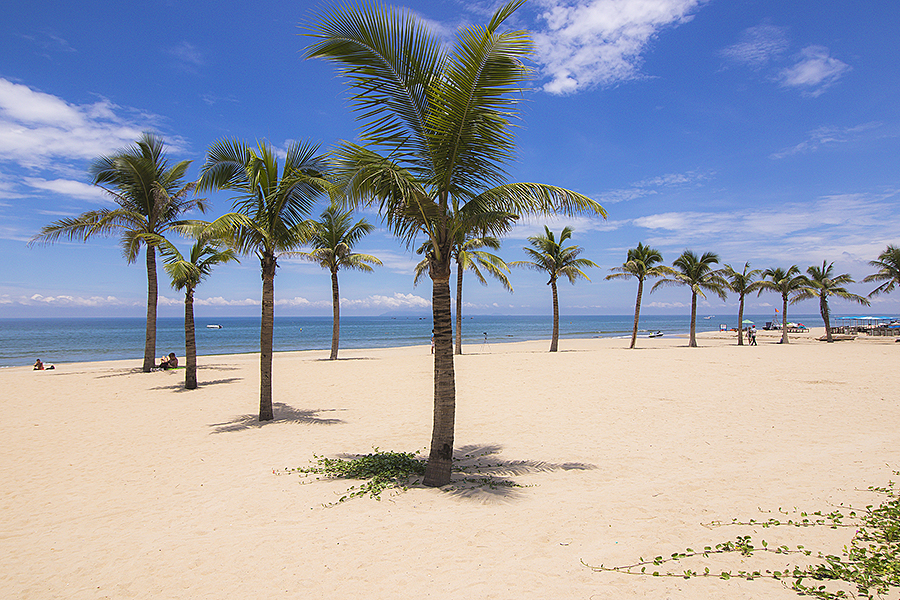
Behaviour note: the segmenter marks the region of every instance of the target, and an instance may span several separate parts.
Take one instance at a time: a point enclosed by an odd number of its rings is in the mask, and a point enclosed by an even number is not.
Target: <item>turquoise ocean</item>
[[[0,367],[32,365],[37,357],[50,364],[60,363],[131,359],[140,360],[143,356],[145,324],[144,318],[0,318]],[[376,348],[430,344],[432,326],[430,316],[407,316],[353,317],[342,317],[340,348],[345,349]],[[465,317],[463,323],[463,344],[476,351],[487,345],[530,340],[550,340],[552,321],[550,316],[499,316],[475,315]],[[196,321],[197,351],[201,355],[251,353],[259,351],[259,317],[198,317]],[[275,317],[274,351],[321,350],[331,348],[331,317]],[[634,315],[614,316],[560,316],[560,339],[603,337],[630,337]],[[181,358],[184,354],[183,318],[159,318],[157,330],[157,356],[173,352]],[[641,316],[640,326],[641,332],[660,331],[666,336],[684,335],[689,332],[690,316]],[[734,315],[701,315],[697,321],[697,331],[716,331],[723,324],[733,328],[737,322]],[[791,320],[813,326],[823,326],[819,315],[791,315]],[[744,315],[759,327],[773,318],[769,315]],[[209,329],[206,325],[221,325],[220,329]]]

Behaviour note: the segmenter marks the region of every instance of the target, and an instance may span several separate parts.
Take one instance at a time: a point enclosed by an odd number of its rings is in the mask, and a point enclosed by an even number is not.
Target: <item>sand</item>
[[[342,360],[330,363],[325,352],[278,353],[274,365],[275,422],[258,424],[258,358],[254,355],[200,357],[199,390],[183,391],[183,371],[140,374],[138,361],[57,365],[57,370],[0,369],[4,414],[0,427],[0,597],[25,599],[168,598],[526,598],[793,599],[797,595],[774,580],[658,579],[592,571],[584,563],[613,565],[730,540],[739,534],[839,553],[853,530],[705,527],[711,520],[766,519],[779,509],[830,510],[841,503],[862,505],[881,502],[866,486],[886,484],[900,464],[897,369],[900,346],[887,339],[860,339],[828,345],[814,340],[816,329],[784,346],[762,331],[758,347],[738,347],[725,334],[702,335],[699,349],[686,348],[686,339],[641,339],[637,350],[627,350],[627,340],[562,340],[558,354],[547,353],[548,341],[469,347],[457,361],[457,455],[482,455],[497,479],[516,484],[491,487],[461,480],[446,489],[416,488],[332,505],[351,483],[279,474],[284,468],[308,465],[314,455],[336,456],[381,450],[423,451],[431,438],[432,362],[428,347],[341,351]],[[764,558],[696,561],[682,568],[755,568],[786,563]]]

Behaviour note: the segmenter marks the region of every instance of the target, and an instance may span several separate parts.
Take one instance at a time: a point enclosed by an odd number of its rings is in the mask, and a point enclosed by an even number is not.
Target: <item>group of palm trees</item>
[[[691,289],[691,314],[689,347],[697,347],[695,332],[697,297],[706,298],[705,292],[711,292],[725,300],[729,291],[739,295],[739,304],[737,320],[738,345],[743,345],[743,316],[745,296],[751,293],[768,291],[780,293],[782,297],[782,335],[780,343],[789,343],[787,321],[788,305],[807,299],[818,299],[821,316],[825,325],[827,343],[834,341],[831,330],[828,299],[834,297],[868,306],[869,299],[849,291],[844,286],[855,282],[848,273],[834,275],[834,265],[826,260],[819,266],[811,265],[803,275],[796,264],[787,268],[751,269],[747,262],[739,272],[727,263],[720,269],[713,268],[720,263],[717,253],[707,252],[698,257],[692,250],[685,250],[669,267],[662,264],[663,258],[659,251],[639,243],[636,247],[628,250],[626,262],[621,266],[613,268],[607,279],[622,278],[635,278],[639,280],[630,348],[634,348],[636,342],[644,280],[659,277],[650,292],[662,286],[674,285],[687,286]],[[900,247],[890,245],[870,265],[879,270],[865,277],[862,282],[885,282],[870,293],[869,297],[893,291],[900,283]]]

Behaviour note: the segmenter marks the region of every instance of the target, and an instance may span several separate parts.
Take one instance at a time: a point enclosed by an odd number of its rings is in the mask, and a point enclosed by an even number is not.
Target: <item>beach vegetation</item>
[[[318,146],[309,143],[297,142],[288,145],[280,171],[275,149],[265,141],[260,141],[255,149],[240,140],[222,140],[209,148],[198,185],[201,190],[225,190],[234,192],[234,211],[218,218],[210,224],[210,234],[225,239],[242,255],[254,254],[261,260],[262,294],[260,340],[260,392],[259,421],[271,421],[274,417],[272,395],[272,375],[274,308],[274,283],[279,255],[296,250],[309,238],[310,230],[307,218],[317,199],[331,189],[327,176],[329,162],[324,155],[317,154]]]
[[[718,254],[707,252],[700,256],[690,250],[685,250],[678,258],[673,261],[673,268],[666,267],[664,274],[660,280],[651,288],[651,293],[661,286],[687,286],[692,290],[689,347],[697,347],[696,336],[696,313],[698,296],[706,299],[705,292],[713,292],[723,300],[727,299],[728,283],[724,277],[722,271],[712,268],[719,263]]]
[[[783,302],[782,315],[782,336],[779,343],[785,344],[789,343],[787,322],[788,314],[788,304],[800,294],[802,290],[810,287],[807,278],[801,274],[798,265],[793,265],[787,269],[779,268],[770,268],[763,271],[763,278],[760,282],[758,296],[764,291],[773,291],[781,294]]]
[[[833,262],[823,261],[822,266],[810,266],[807,270],[808,277],[801,288],[793,298],[792,303],[808,299],[818,299],[820,314],[824,322],[827,342],[833,344],[833,337],[830,324],[830,311],[828,301],[828,297],[834,297],[853,302],[866,306],[870,305],[869,300],[862,296],[850,292],[843,286],[854,282],[853,278],[847,273],[835,275]]]
[[[666,271],[658,264],[663,262],[662,254],[656,249],[646,246],[639,242],[636,247],[627,251],[626,262],[620,266],[611,268],[612,273],[606,276],[606,280],[636,278],[638,283],[632,335],[629,348],[635,348],[638,329],[644,282],[649,278],[664,276]]]
[[[155,367],[158,282],[155,244],[148,235],[161,237],[184,222],[181,217],[192,210],[206,211],[205,199],[193,197],[195,182],[185,182],[184,178],[191,161],[182,161],[170,166],[162,138],[152,133],[144,133],[134,146],[97,159],[90,165],[92,183],[102,188],[117,206],[89,211],[75,217],[62,219],[44,227],[28,243],[52,243],[61,238],[80,241],[86,241],[95,236],[121,235],[120,241],[124,256],[129,264],[138,260],[142,246],[145,252],[148,287],[143,372],[149,372]]]
[[[432,305],[434,342],[434,404],[432,437],[424,484],[439,487],[450,482],[454,442],[456,396],[449,280],[453,247],[461,232],[482,231],[496,236],[495,214],[606,214],[603,208],[589,197],[560,187],[536,183],[508,183],[503,165],[513,158],[515,145],[511,124],[532,73],[525,63],[534,48],[528,32],[502,29],[524,0],[517,0],[499,7],[486,26],[471,26],[461,29],[452,47],[444,47],[439,34],[411,11],[370,4],[355,6],[344,4],[328,10],[310,24],[307,34],[313,40],[305,56],[334,61],[349,82],[354,108],[362,124],[360,143],[343,142],[335,152],[337,181],[350,204],[376,206],[388,227],[411,248],[420,235],[431,242],[428,273],[433,282]]]
[[[739,347],[743,345],[743,315],[746,295],[757,291],[760,287],[760,282],[757,278],[763,272],[758,269],[750,269],[750,263],[746,262],[741,271],[737,271],[729,264],[724,265],[724,269],[723,273],[728,283],[729,290],[739,295],[739,305],[737,321],[738,343]]]
[[[344,495],[339,498],[338,502],[343,502],[349,499],[367,496],[379,500],[382,491],[395,488],[406,490],[418,478],[424,476],[426,463],[417,453],[385,451],[374,448],[373,452],[367,455],[348,458],[330,458],[322,456],[314,456],[315,465],[293,469],[286,469],[288,473],[299,473],[303,475],[317,475],[328,478],[364,480],[364,483],[350,487]]]
[[[862,282],[884,282],[867,296],[871,297],[892,292],[896,287],[900,286],[900,247],[891,245],[888,245],[885,251],[879,254],[878,260],[869,261],[869,265],[878,269],[878,271],[865,277]]]
[[[584,249],[575,245],[566,247],[562,245],[572,236],[573,230],[570,226],[563,227],[558,240],[548,226],[544,226],[545,233],[529,237],[528,240],[532,247],[522,248],[531,259],[527,261],[515,261],[510,263],[510,267],[520,267],[546,273],[550,276],[547,283],[552,289],[552,305],[553,313],[550,352],[556,352],[558,348],[559,326],[559,308],[557,282],[560,277],[565,277],[574,285],[578,279],[591,280],[581,269],[599,266],[588,259],[578,257]]]
[[[367,234],[374,230],[374,226],[364,219],[353,222],[352,212],[343,210],[333,202],[322,212],[318,221],[310,221],[307,243],[313,248],[307,252],[288,253],[314,262],[331,273],[333,316],[332,338],[329,359],[335,361],[338,357],[340,331],[340,303],[338,271],[344,269],[372,272],[372,265],[382,265],[380,259],[371,255],[353,252],[353,247]]]

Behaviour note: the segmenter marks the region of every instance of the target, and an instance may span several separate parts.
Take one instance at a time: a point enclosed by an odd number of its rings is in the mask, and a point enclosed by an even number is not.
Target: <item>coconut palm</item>
[[[449,281],[453,246],[460,232],[482,231],[493,236],[502,233],[490,224],[494,214],[605,213],[600,205],[585,196],[554,186],[530,183],[507,183],[503,165],[512,158],[515,145],[510,124],[530,73],[524,62],[533,47],[527,31],[499,31],[523,0],[517,0],[498,9],[486,27],[472,26],[461,30],[452,49],[443,48],[439,36],[422,20],[409,11],[372,6],[354,7],[344,4],[331,9],[312,25],[309,35],[315,40],[306,55],[335,61],[350,82],[355,108],[363,125],[361,134],[363,146],[345,142],[337,152],[339,177],[350,202],[375,204],[391,230],[411,247],[419,234],[432,242],[428,272],[433,281],[434,355],[434,419],[425,485],[440,486],[450,482],[454,438],[455,392]],[[472,209],[461,212],[462,207],[472,204]]]
[[[638,285],[632,336],[629,348],[634,348],[636,343],[644,281],[649,278],[666,275],[668,267],[655,264],[662,262],[663,258],[660,252],[639,242],[636,247],[627,251],[626,261],[622,266],[611,268],[612,274],[606,276],[606,280],[615,279],[626,279],[634,277],[638,280]]]
[[[685,250],[673,263],[674,269],[669,269],[665,277],[656,283],[652,289],[651,293],[661,286],[682,285],[690,287],[692,292],[689,347],[697,347],[695,331],[697,300],[698,296],[706,299],[705,291],[714,293],[724,300],[727,299],[728,282],[723,278],[721,271],[713,269],[713,265],[719,264],[718,254],[707,252],[700,257],[690,250]]]
[[[756,278],[763,272],[758,269],[750,270],[750,263],[746,262],[741,272],[737,272],[731,265],[725,264],[723,274],[727,280],[729,289],[739,295],[739,305],[737,331],[738,333],[738,345],[743,345],[743,316],[745,300],[746,295],[758,290],[760,287],[760,283]]]
[[[185,317],[184,321],[186,366],[185,377],[185,389],[197,389],[197,378],[196,341],[193,304],[195,288],[210,275],[214,266],[226,262],[237,260],[234,250],[223,247],[223,241],[211,238],[207,231],[200,229],[197,233],[195,241],[187,258],[168,240],[156,235],[149,235],[145,238],[158,247],[173,288],[185,291]]]
[[[321,214],[319,221],[310,222],[310,236],[307,242],[312,246],[311,252],[299,252],[295,254],[330,271],[332,287],[333,311],[333,326],[331,350],[329,360],[338,359],[338,352],[340,329],[340,303],[338,279],[338,272],[341,268],[369,272],[374,271],[370,265],[382,265],[381,260],[368,254],[354,253],[352,250],[362,237],[374,230],[374,226],[362,219],[354,223],[351,211],[342,211],[336,204],[331,204]]]
[[[487,285],[485,274],[499,281],[507,291],[512,292],[513,288],[508,278],[509,266],[498,256],[482,249],[487,248],[494,250],[499,250],[501,243],[497,237],[487,235],[478,237],[469,237],[460,244],[455,245],[452,251],[453,258],[457,266],[456,295],[456,335],[455,354],[462,355],[462,317],[463,277],[464,271],[471,271],[482,285]],[[416,265],[415,271],[414,286],[427,275],[429,266],[429,259],[425,258]],[[429,254],[431,247],[431,242],[424,242],[416,252],[420,254]]]
[[[260,400],[259,421],[268,421],[274,418],[272,399],[272,367],[274,308],[274,280],[279,254],[296,250],[309,236],[309,226],[306,219],[317,197],[330,188],[325,176],[328,168],[326,157],[316,154],[318,147],[307,143],[293,143],[287,149],[281,173],[274,149],[267,142],[259,142],[256,149],[239,140],[223,140],[213,145],[208,151],[198,187],[204,190],[228,190],[234,192],[234,212],[222,216],[210,225],[210,234],[230,240],[230,244],[241,254],[256,254],[260,260],[262,279],[262,296],[260,342]]]
[[[771,291],[781,293],[783,302],[782,321],[782,337],[779,343],[789,343],[787,328],[787,320],[788,306],[790,299],[800,293],[803,288],[808,287],[808,280],[801,274],[797,265],[793,265],[787,269],[777,268],[770,268],[763,271],[763,278],[760,282],[758,296],[764,291]]]
[[[820,311],[825,326],[827,343],[833,343],[833,338],[830,326],[830,312],[828,302],[828,297],[835,297],[854,302],[866,306],[870,304],[866,298],[850,292],[843,286],[854,282],[853,278],[848,274],[833,275],[833,264],[823,260],[822,267],[810,266],[807,270],[808,277],[803,286],[794,297],[791,303],[809,299],[818,299]]]
[[[871,297],[884,293],[886,294],[892,292],[896,287],[900,286],[900,247],[888,245],[885,251],[880,254],[877,260],[868,262],[870,266],[880,269],[875,273],[867,276],[861,281],[866,282],[881,281],[885,282],[870,293],[868,296]]]
[[[546,225],[544,235],[530,236],[528,240],[533,248],[523,248],[526,253],[533,260],[527,261],[514,261],[508,266],[525,268],[547,273],[550,277],[547,285],[551,285],[553,309],[553,320],[550,352],[556,352],[558,348],[559,322],[559,311],[557,285],[558,278],[564,276],[574,285],[577,279],[582,278],[591,281],[581,269],[588,267],[599,267],[589,259],[579,258],[584,249],[578,246],[563,247],[563,243],[571,237],[573,230],[569,226],[564,227],[557,242],[552,231]]]
[[[142,236],[149,234],[162,236],[182,222],[178,218],[194,209],[205,211],[206,205],[204,199],[193,198],[194,182],[184,183],[184,175],[192,161],[182,161],[170,167],[165,151],[163,139],[151,133],[144,133],[134,146],[97,159],[90,166],[92,183],[104,189],[119,207],[103,208],[86,212],[76,217],[63,219],[44,227],[30,242],[53,243],[61,237],[71,240],[85,241],[96,235],[104,236],[119,233],[124,255],[129,264],[137,261],[142,246],[146,246],[146,264],[148,284],[145,345],[142,370],[147,373],[155,366],[158,287],[155,246]]]

